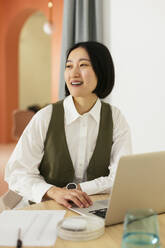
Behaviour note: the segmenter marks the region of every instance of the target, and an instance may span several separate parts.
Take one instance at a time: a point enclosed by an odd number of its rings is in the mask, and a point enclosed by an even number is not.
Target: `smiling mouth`
[[[75,86],[79,86],[83,84],[82,82],[71,82],[71,85]]]

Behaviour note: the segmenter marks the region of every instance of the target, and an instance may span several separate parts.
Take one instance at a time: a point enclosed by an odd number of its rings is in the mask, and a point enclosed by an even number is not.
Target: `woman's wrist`
[[[83,191],[82,190],[80,184],[77,185],[77,190]]]
[[[53,187],[50,187],[46,193],[44,195],[42,199],[42,201],[44,201],[48,200],[53,199],[52,194],[54,194],[54,193],[56,189],[61,189],[55,186],[51,186]]]

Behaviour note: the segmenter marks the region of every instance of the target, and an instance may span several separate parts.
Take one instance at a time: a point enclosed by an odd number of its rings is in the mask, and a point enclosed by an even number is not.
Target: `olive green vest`
[[[68,183],[73,181],[74,175],[74,170],[68,148],[65,134],[64,121],[64,115],[63,100],[53,104],[53,109],[51,118],[47,133],[46,139],[44,145],[44,155],[39,168],[41,174],[44,178],[47,183],[55,185],[59,187],[64,187]],[[108,167],[110,163],[110,156],[112,144],[113,128],[112,114],[110,105],[102,102],[101,111],[99,131],[97,139],[95,148],[87,169],[87,180],[91,180],[100,177],[109,175],[109,171]]]

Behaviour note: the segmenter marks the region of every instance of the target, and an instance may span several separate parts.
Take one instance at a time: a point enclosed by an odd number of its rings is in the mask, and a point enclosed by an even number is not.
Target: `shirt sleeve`
[[[41,176],[38,168],[43,156],[44,152],[44,143],[46,136],[47,131],[51,116],[52,110],[52,105],[49,105],[36,113],[30,122],[25,129],[16,146],[7,164],[5,171],[5,179],[8,183],[10,189],[16,192],[21,195],[27,199],[37,203],[41,201],[43,196],[46,192],[53,185],[47,184],[42,176]]]
[[[81,183],[80,184],[81,189],[89,195],[101,193],[108,193],[111,191],[116,173],[118,163],[121,156],[128,155],[132,153],[132,149],[131,136],[130,129],[128,124],[124,117],[118,108],[112,106],[113,127],[113,143],[111,151],[110,161],[109,170],[110,172],[108,176],[104,177],[100,177],[96,179],[89,181]]]

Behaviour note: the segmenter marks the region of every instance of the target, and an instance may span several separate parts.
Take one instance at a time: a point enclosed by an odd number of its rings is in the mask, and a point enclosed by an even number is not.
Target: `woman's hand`
[[[69,190],[65,188],[61,188],[54,186],[52,186],[46,193],[43,198],[44,199],[53,199],[60,204],[68,208],[69,208],[72,206],[70,202],[70,201],[74,203],[76,205],[81,208],[88,207],[93,204],[89,196],[84,192],[81,192],[83,191],[77,189]]]

